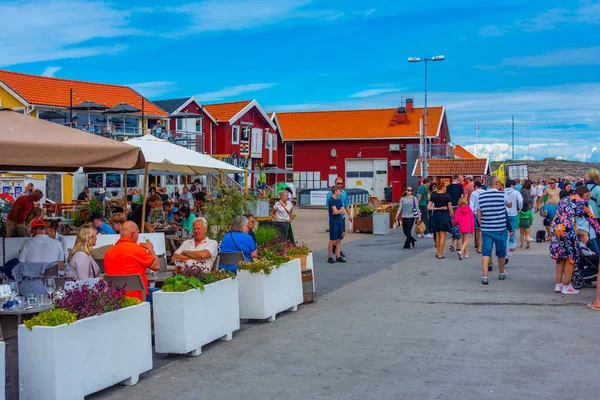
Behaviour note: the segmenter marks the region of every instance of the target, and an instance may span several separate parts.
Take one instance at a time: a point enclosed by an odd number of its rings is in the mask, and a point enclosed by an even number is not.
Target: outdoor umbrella
[[[47,120],[58,119],[64,119],[66,118],[66,114],[64,113],[60,113],[52,111],[48,111],[40,113],[40,118],[43,119]]]
[[[194,113],[186,112],[181,112],[170,116],[172,117],[170,118],[177,118],[175,119],[186,118],[201,118],[202,116],[203,115]]]
[[[145,167],[145,161],[142,153],[139,149],[117,141],[93,135],[55,123],[35,118],[7,109],[0,108],[0,151],[0,171],[37,171],[60,172],[75,172],[82,166],[86,172],[113,170],[139,169]]]
[[[125,103],[120,103],[120,104],[114,107],[108,109],[103,112],[106,114],[121,114],[123,119],[123,133],[125,133],[125,126],[126,124],[125,119],[125,115],[134,113],[139,112],[142,110],[138,108]]]
[[[194,175],[217,172],[247,173],[242,169],[200,153],[171,143],[165,140],[159,139],[151,135],[146,135],[139,138],[129,140],[124,143],[141,149],[144,155],[145,160],[144,183],[143,194],[147,193],[148,170],[160,170],[172,172],[179,172]],[[142,231],[143,233],[145,223],[146,201],[142,204]]]
[[[90,101],[85,101],[71,108],[74,110],[87,110],[88,112],[88,125],[91,124],[91,120],[90,111],[94,110],[95,111],[99,111],[104,110],[108,108],[107,106]]]

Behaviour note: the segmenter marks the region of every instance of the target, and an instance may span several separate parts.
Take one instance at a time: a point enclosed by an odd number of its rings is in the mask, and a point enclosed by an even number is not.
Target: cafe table
[[[15,308],[11,309],[7,308],[0,308],[0,340],[7,338],[12,337],[17,335],[18,327],[22,322],[23,319],[28,319],[36,314],[52,309],[52,304],[50,303],[32,308],[24,307],[26,308]]]

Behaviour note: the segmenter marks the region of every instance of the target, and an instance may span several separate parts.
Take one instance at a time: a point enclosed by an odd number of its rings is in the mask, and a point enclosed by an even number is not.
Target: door
[[[374,166],[373,159],[346,159],[346,187],[367,190],[370,194],[374,194]]]
[[[388,186],[388,159],[375,159],[374,162],[375,176],[374,189],[373,194],[381,199],[385,198],[384,192],[384,188]]]

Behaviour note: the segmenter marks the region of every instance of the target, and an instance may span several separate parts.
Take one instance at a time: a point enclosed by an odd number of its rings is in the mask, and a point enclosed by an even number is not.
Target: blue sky
[[[446,105],[453,142],[474,151],[476,119],[480,122],[479,155],[499,159],[510,157],[511,115],[516,117],[515,158],[563,157],[567,159],[600,161],[600,0],[563,1],[422,1],[418,4],[395,0],[222,0],[170,2],[160,1],[2,0],[3,25],[0,34],[0,68],[65,78],[130,85],[153,100],[193,95],[203,102],[221,102],[256,98],[267,111],[282,111],[398,107],[403,96],[414,96],[417,107],[423,104],[423,64],[409,64],[406,58],[445,55],[447,60],[429,65],[429,105]]]

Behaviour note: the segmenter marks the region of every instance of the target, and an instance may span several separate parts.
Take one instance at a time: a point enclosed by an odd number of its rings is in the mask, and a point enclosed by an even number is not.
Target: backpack
[[[519,228],[522,229],[528,229],[531,227],[531,223],[530,219],[526,216],[525,216],[519,220]]]

